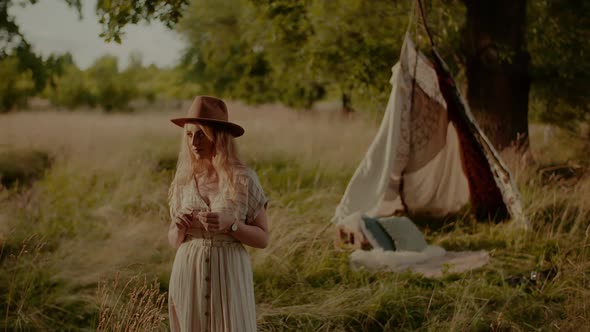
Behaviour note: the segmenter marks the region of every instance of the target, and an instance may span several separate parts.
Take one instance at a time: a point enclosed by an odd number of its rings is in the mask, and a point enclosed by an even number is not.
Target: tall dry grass
[[[170,173],[158,172],[158,162],[163,158],[175,157],[181,132],[169,122],[170,118],[183,115],[184,109],[178,111],[106,115],[90,112],[26,112],[3,115],[0,121],[0,149],[33,149],[48,152],[56,161],[44,179],[25,192],[3,193],[0,226],[2,242],[16,249],[19,245],[18,240],[30,234],[48,234],[46,246],[52,248],[43,253],[43,261],[55,268],[52,279],[67,284],[67,292],[77,289],[81,299],[88,302],[100,280],[108,280],[118,273],[123,280],[131,280],[137,271],[148,271],[166,283],[174,252],[166,245],[167,209],[165,200]],[[230,105],[231,117],[246,128],[247,134],[239,140],[243,156],[254,166],[277,158],[287,163],[297,163],[294,174],[300,171],[297,167],[354,167],[362,150],[362,139],[370,140],[375,126],[344,120],[336,116],[295,113],[281,106],[253,108],[236,103]],[[322,159],[317,157],[324,148],[330,151],[328,155],[339,155],[343,158]],[[11,292],[22,292],[22,285],[10,281]],[[4,322],[15,321],[12,315],[23,316],[20,311],[6,314]],[[274,212],[273,217],[281,223],[291,222]],[[340,138],[330,135],[329,131],[341,133]],[[274,199],[275,206],[280,206],[279,199]],[[341,153],[344,145],[348,153]]]
[[[80,163],[85,166],[112,169],[126,164],[134,150],[170,149],[176,151],[180,136],[179,129],[167,120],[171,118],[185,116],[185,110],[146,112],[138,114],[116,114],[106,115],[95,112],[25,112],[3,115],[0,125],[0,147],[39,149],[67,159],[72,163]],[[376,132],[376,124],[365,121],[352,121],[333,112],[295,112],[281,105],[270,105],[253,107],[237,103],[229,103],[230,119],[242,125],[246,130],[246,134],[238,140],[244,155],[251,159],[272,157],[277,154],[284,154],[302,163],[354,167]]]
[[[376,132],[378,124],[372,119],[344,119],[333,113],[294,112],[281,106],[252,107],[230,102],[230,118],[246,127],[246,135],[238,140],[243,157],[256,170],[271,201],[269,212],[271,241],[266,250],[252,250],[259,327],[261,331],[484,330],[510,330],[557,329],[573,331],[590,324],[589,260],[590,180],[587,176],[573,182],[542,178],[535,169],[520,162],[519,158],[505,156],[521,187],[525,208],[534,228],[526,234],[502,224],[478,224],[466,217],[455,220],[447,229],[427,233],[428,240],[452,250],[485,249],[493,256],[492,263],[478,271],[462,275],[449,275],[438,281],[409,274],[370,273],[348,269],[347,253],[333,247],[334,228],[328,223],[348,180]],[[184,110],[131,114],[65,113],[16,113],[0,116],[0,145],[9,148],[33,148],[48,152],[57,160],[41,181],[21,190],[0,192],[0,240],[4,249],[0,257],[3,280],[0,297],[10,300],[0,324],[7,329],[71,329],[80,328],[161,330],[166,314],[163,302],[174,252],[165,241],[168,220],[166,194],[181,133],[167,119],[184,114]],[[551,164],[578,157],[575,146],[543,145],[538,138],[543,129],[532,129],[533,153],[540,164]],[[35,234],[28,245],[41,248],[26,260],[15,260],[24,240]],[[555,268],[557,274],[533,284],[527,278],[531,271],[545,272]],[[142,280],[157,278],[159,284],[138,282]],[[140,322],[132,317],[145,317]]]
[[[166,304],[166,294],[161,294],[158,281],[149,282],[145,276],[136,276],[127,281],[124,285],[120,285],[121,281],[118,274],[112,282],[100,282],[98,288],[98,300],[100,304],[97,331],[113,331],[138,332],[157,331],[163,328],[164,323],[164,319],[161,314]]]

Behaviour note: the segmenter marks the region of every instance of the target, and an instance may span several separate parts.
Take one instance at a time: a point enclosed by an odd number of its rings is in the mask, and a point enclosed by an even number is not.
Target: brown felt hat
[[[237,137],[244,135],[244,129],[238,125],[228,121],[228,113],[226,105],[221,99],[209,96],[196,96],[187,113],[187,117],[171,119],[171,122],[181,127],[188,123],[199,123],[212,126],[218,129],[229,132],[232,136]]]

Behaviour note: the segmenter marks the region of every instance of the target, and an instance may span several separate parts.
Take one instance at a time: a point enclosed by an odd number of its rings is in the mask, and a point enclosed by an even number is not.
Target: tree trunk
[[[467,77],[468,81],[467,96],[470,106],[480,126],[496,149],[501,150],[515,143],[524,150],[528,150],[528,98],[530,85],[529,66],[530,58],[526,48],[525,34],[526,28],[526,0],[465,0],[467,12],[464,40],[466,52]]]
[[[342,106],[342,111],[344,115],[350,115],[354,110],[352,107],[351,99],[349,94],[342,92],[341,96]]]

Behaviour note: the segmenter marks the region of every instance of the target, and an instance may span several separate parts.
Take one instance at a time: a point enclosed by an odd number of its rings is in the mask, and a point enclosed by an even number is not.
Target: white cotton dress
[[[212,234],[196,229],[190,229],[178,249],[173,264],[169,286],[169,305],[170,327],[172,332],[187,332],[208,331],[217,332],[256,331],[256,317],[252,270],[250,257],[242,244],[227,234]],[[180,194],[180,206],[171,206],[171,215],[175,216],[183,208],[189,207],[199,211],[222,212],[233,214],[240,223],[251,223],[268,202],[255,172],[247,168],[234,169],[237,193],[232,199],[226,195],[217,195],[208,205],[198,194],[195,181],[179,189],[175,194]]]

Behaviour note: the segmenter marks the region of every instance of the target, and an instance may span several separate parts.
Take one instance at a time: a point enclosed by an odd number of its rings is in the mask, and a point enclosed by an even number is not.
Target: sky
[[[83,0],[83,19],[79,21],[79,16],[75,8],[70,8],[61,0],[42,0],[34,5],[29,5],[23,8],[15,5],[10,10],[25,37],[33,47],[36,52],[45,56],[55,53],[62,54],[66,52],[70,52],[79,68],[85,69],[92,65],[95,59],[107,53],[119,57],[119,67],[124,69],[128,62],[129,54],[134,51],[139,51],[142,55],[144,65],[155,64],[161,67],[173,65],[177,63],[182,51],[184,44],[179,34],[166,28],[160,22],[154,22],[149,25],[144,24],[127,26],[124,30],[125,34],[120,45],[114,42],[107,43],[98,36],[102,30],[95,12],[95,0]]]

